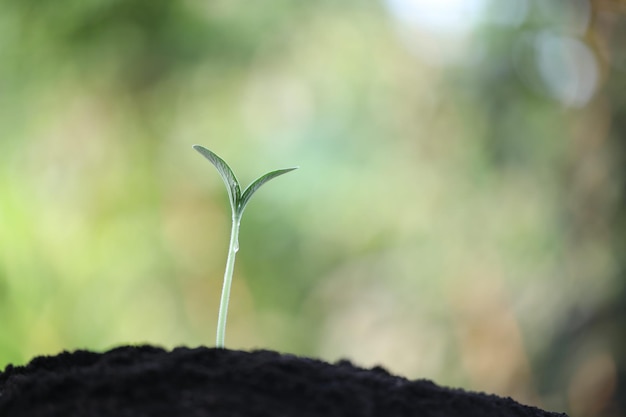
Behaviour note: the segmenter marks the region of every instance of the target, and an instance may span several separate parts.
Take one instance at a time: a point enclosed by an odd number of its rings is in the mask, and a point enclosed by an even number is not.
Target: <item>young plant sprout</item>
[[[242,193],[240,185],[236,177],[228,164],[214,153],[203,146],[193,144],[193,148],[212,163],[216,167],[222,178],[227,188],[232,214],[232,224],[229,248],[220,303],[218,320],[216,341],[216,345],[219,349],[224,347],[226,321],[231,285],[236,253],[239,249],[238,235],[241,219],[245,208],[253,194],[265,183],[274,178],[298,168],[296,167],[272,171],[261,176],[251,183]]]

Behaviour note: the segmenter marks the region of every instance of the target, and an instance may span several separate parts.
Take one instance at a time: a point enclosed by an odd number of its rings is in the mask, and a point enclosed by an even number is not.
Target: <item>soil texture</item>
[[[382,368],[362,369],[346,361],[330,364],[318,360],[262,350],[250,352],[211,348],[177,348],[171,351],[151,346],[125,346],[102,353],[86,351],[64,352],[55,356],[34,358],[27,366],[8,366],[0,375],[0,417],[142,417],[147,416],[190,417],[332,417],[336,416],[379,417],[547,417],[566,416],[522,405],[509,398],[440,387],[427,380],[410,380],[390,374]]]

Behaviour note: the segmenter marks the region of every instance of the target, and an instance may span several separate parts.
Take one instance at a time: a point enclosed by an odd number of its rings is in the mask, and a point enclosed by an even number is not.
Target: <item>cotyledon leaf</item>
[[[265,174],[254,181],[246,188],[241,196],[237,209],[240,216],[243,212],[252,195],[265,183],[272,179],[277,177],[288,172],[295,170],[298,167],[293,167],[291,168],[281,169],[270,172]]]
[[[241,189],[238,180],[231,169],[226,162],[213,152],[200,145],[193,145],[193,148],[212,163],[216,168],[220,174],[227,188],[232,209],[234,214],[237,210],[238,204],[241,197]]]

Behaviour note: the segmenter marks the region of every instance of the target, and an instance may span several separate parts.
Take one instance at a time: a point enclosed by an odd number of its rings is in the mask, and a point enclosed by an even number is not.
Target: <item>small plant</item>
[[[240,185],[236,177],[228,164],[214,153],[203,146],[193,144],[193,148],[212,163],[216,167],[222,178],[226,186],[228,192],[232,214],[232,224],[229,248],[220,303],[217,330],[216,345],[219,349],[224,347],[226,321],[233,272],[236,254],[239,249],[239,244],[238,237],[241,219],[245,208],[253,194],[265,183],[274,178],[298,168],[296,167],[272,171],[261,176],[251,183],[242,193]]]

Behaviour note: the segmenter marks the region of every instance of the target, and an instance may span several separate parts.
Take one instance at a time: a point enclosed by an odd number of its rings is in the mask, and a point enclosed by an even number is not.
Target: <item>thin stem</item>
[[[233,273],[236,254],[239,249],[238,236],[241,217],[233,214],[232,222],[231,235],[226,267],[224,277],[221,299],[220,303],[216,339],[216,347],[220,348],[224,348],[225,332],[228,307]]]

